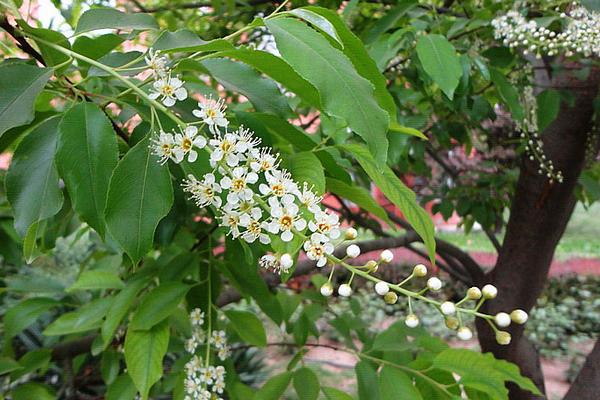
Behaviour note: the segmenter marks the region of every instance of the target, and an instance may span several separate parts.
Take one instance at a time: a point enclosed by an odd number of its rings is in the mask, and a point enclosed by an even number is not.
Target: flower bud
[[[455,330],[459,327],[460,322],[459,321],[456,317],[450,316],[445,318],[445,324],[448,329]]]
[[[289,270],[293,265],[293,259],[291,255],[287,253],[285,253],[281,255],[280,260],[279,259],[282,269],[285,271]]]
[[[389,291],[389,286],[387,282],[381,281],[375,285],[375,290],[377,294],[381,296],[385,296]]]
[[[333,293],[333,287],[331,283],[330,282],[326,282],[328,283],[323,284],[320,289],[320,292],[323,296],[328,297],[332,295]]]
[[[426,276],[428,271],[426,266],[422,264],[418,264],[413,268],[413,272],[414,276],[419,277],[424,277]]]
[[[355,258],[359,256],[361,251],[360,250],[359,246],[352,244],[346,248],[346,252],[347,256],[351,258]]]
[[[388,249],[385,249],[380,255],[380,260],[384,263],[389,263],[393,260],[394,256],[392,252]]]
[[[343,297],[347,297],[351,296],[352,292],[353,292],[351,286],[348,284],[343,284],[339,286],[338,290],[338,294]]]
[[[366,267],[370,270],[374,272],[376,272],[378,268],[378,264],[376,261],[372,260],[371,260],[366,263]]]
[[[462,327],[458,329],[457,334],[458,338],[465,341],[472,339],[473,335],[471,330],[467,327]]]
[[[410,314],[406,316],[405,322],[406,326],[410,328],[414,328],[418,326],[419,325],[419,321],[418,317],[414,314]]]
[[[476,287],[472,287],[467,290],[467,295],[468,299],[473,300],[478,300],[482,297],[482,293],[480,289]]]
[[[494,318],[494,320],[497,326],[502,328],[507,327],[509,326],[511,322],[511,318],[507,313],[501,312],[497,314],[496,314]]]
[[[345,240],[353,240],[357,238],[358,234],[357,230],[356,229],[351,227],[352,228],[349,228],[345,231],[344,236]]]
[[[397,293],[389,291],[384,297],[384,301],[388,304],[392,305],[396,303],[398,299]]]
[[[515,310],[511,312],[510,316],[513,322],[517,323],[518,324],[523,324],[527,322],[528,318],[528,314],[524,311],[520,309],[515,309]]]
[[[442,282],[439,278],[435,277],[431,277],[433,278],[428,279],[427,284],[428,289],[429,289],[432,291],[436,291],[440,290],[442,286]]]
[[[496,340],[498,344],[502,345],[506,345],[510,344],[511,340],[511,334],[505,331],[497,331],[496,334]]]
[[[454,303],[449,301],[445,301],[447,302],[442,303],[440,307],[442,314],[447,315],[452,315],[456,313],[456,308]]]
[[[492,299],[496,297],[497,295],[497,288],[490,284],[486,284],[482,289],[482,294],[485,299]]]

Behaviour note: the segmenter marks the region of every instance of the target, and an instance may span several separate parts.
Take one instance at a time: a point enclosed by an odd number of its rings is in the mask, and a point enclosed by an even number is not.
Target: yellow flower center
[[[254,220],[248,225],[248,231],[256,235],[260,234],[261,230],[262,230],[259,222]]]
[[[172,148],[170,144],[165,144],[167,143],[163,144],[161,148],[162,148],[163,153],[167,155],[171,155]]]
[[[192,147],[192,141],[188,138],[187,137],[183,139],[182,144],[182,149],[186,152],[188,152]]]
[[[246,184],[244,180],[239,178],[232,181],[232,189],[237,192],[238,192],[245,188]]]
[[[293,221],[293,218],[289,215],[283,215],[280,219],[279,223],[284,230],[288,230],[291,229]]]
[[[227,140],[223,140],[220,146],[223,152],[228,152],[230,151],[232,147],[232,143]]]
[[[285,193],[285,189],[283,185],[281,184],[274,184],[271,189],[274,195],[280,197],[284,195]]]
[[[206,112],[207,117],[214,119],[215,118],[217,114],[215,110],[211,108],[209,108]]]
[[[168,85],[164,85],[161,90],[163,95],[170,96],[174,93],[174,87],[170,85],[166,84]]]
[[[331,227],[328,223],[324,223],[322,222],[317,225],[319,231],[323,233],[328,233]]]

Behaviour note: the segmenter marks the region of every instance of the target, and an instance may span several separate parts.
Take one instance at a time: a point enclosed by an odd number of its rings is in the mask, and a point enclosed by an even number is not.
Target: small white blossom
[[[228,166],[233,167],[237,166],[239,164],[240,158],[236,151],[237,136],[231,133],[227,133],[223,135],[217,133],[214,138],[209,141],[210,146],[214,149],[210,156],[211,166],[216,166],[222,159],[226,162]]]
[[[174,136],[175,146],[173,149],[173,154],[177,163],[182,162],[187,154],[188,156],[188,162],[195,162],[198,156],[198,154],[194,148],[202,149],[206,146],[207,140],[202,135],[198,135],[198,128],[194,126],[188,126]]]
[[[276,156],[271,154],[271,149],[267,148],[262,148],[251,161],[250,164],[250,168],[256,172],[266,172],[271,171],[278,166],[279,162]]]
[[[192,111],[193,115],[199,118],[208,125],[210,131],[217,136],[218,133],[218,127],[228,128],[228,121],[225,116],[226,105],[223,99],[217,101],[210,98],[203,101],[198,103],[200,109]]]
[[[225,176],[221,179],[220,184],[223,189],[229,189],[229,193],[227,195],[227,203],[236,204],[242,201],[247,201],[253,198],[254,192],[248,186],[257,182],[258,180],[258,175],[254,172],[250,171],[245,167],[235,167],[231,173],[231,177]]]
[[[236,210],[232,210],[228,208],[225,208],[222,216],[221,217],[221,226],[224,226],[230,229],[228,233],[234,238],[240,237],[240,217],[243,214]]]
[[[325,265],[327,261],[327,255],[333,254],[334,247],[324,235],[317,233],[311,235],[310,239],[305,242],[303,246],[305,252],[307,256],[310,260],[317,261],[316,267],[321,267]]]
[[[217,208],[221,208],[222,200],[219,196],[221,192],[221,187],[216,181],[215,175],[211,173],[207,173],[202,181],[198,181],[192,174],[188,175],[188,179],[184,180],[183,187],[184,192],[190,193],[192,200],[194,200],[197,206],[201,208],[208,205],[212,205]]]
[[[190,319],[193,326],[200,327],[204,324],[204,313],[198,308],[194,308],[190,313]]]
[[[275,197],[269,197],[269,204],[271,208],[271,213],[272,219],[269,225],[269,229],[272,234],[279,234],[281,231],[281,239],[285,242],[290,242],[293,238],[292,228],[302,232],[306,227],[306,221],[298,215],[299,209],[297,205],[293,202],[294,197],[290,195],[285,195],[282,198],[280,203]]]
[[[260,192],[264,195],[272,195],[278,197],[282,197],[287,194],[296,194],[298,190],[297,185],[291,178],[290,173],[285,170],[274,170],[271,171],[264,174],[267,184],[260,184],[259,187]]]
[[[160,131],[158,139],[152,139],[152,144],[151,146],[153,154],[158,156],[159,158],[158,162],[161,164],[165,164],[169,159],[175,160],[173,150],[174,150],[175,142],[174,136],[170,133],[165,133],[164,131]]]
[[[325,235],[331,239],[336,239],[340,236],[341,232],[340,233],[339,219],[338,215],[330,212],[319,210],[315,215],[315,219],[310,221],[309,222],[308,226],[311,231]]]
[[[240,225],[246,228],[246,231],[242,234],[242,238],[249,243],[252,243],[258,239],[263,244],[268,244],[272,241],[269,236],[264,232],[268,230],[268,223],[264,221],[259,221],[262,217],[262,212],[260,208],[255,207],[248,213],[242,214],[240,218]]]
[[[159,78],[164,76],[168,74],[168,59],[160,54],[160,51],[155,51],[154,49],[150,48],[147,55],[145,57],[145,61],[147,65],[152,71],[155,77]]]
[[[163,104],[167,107],[173,106],[177,100],[181,101],[187,99],[187,91],[183,86],[183,81],[176,77],[162,76],[153,83],[153,89],[148,96],[152,99],[156,99],[160,97]]]

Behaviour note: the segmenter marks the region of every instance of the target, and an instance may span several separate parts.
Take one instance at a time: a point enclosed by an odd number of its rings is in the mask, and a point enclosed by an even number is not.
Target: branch
[[[594,347],[586,359],[586,361],[563,400],[593,400],[598,394],[598,385],[600,382],[600,339],[596,341],[596,342]]]

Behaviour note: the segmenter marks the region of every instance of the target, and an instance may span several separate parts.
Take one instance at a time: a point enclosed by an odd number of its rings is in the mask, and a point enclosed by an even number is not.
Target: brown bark
[[[543,133],[544,149],[547,156],[564,175],[564,182],[551,184],[547,178],[538,174],[538,164],[527,159],[523,161],[504,241],[495,267],[480,283],[493,283],[499,290],[498,298],[486,304],[485,311],[492,314],[519,308],[529,312],[536,302],[545,284],[555,249],[566,227],[576,203],[574,189],[583,166],[586,138],[590,130],[593,111],[593,101],[597,93],[598,79],[596,74],[584,83],[563,75],[553,77],[550,81],[554,88],[569,87],[575,98],[575,105],[571,107],[563,102],[557,117]],[[492,328],[478,320],[479,339],[483,351],[491,351],[498,357],[517,363],[523,374],[530,377],[541,391],[545,390],[537,350],[523,337],[523,326],[512,326],[508,329],[514,338],[509,346],[497,345]],[[512,387],[510,400],[529,400],[543,398]],[[535,81],[540,83],[548,77],[538,76]]]
[[[600,339],[597,340],[593,349],[587,358],[585,363],[580,372],[572,384],[570,389],[563,400],[597,400],[599,396],[600,391],[598,387],[600,382]]]

